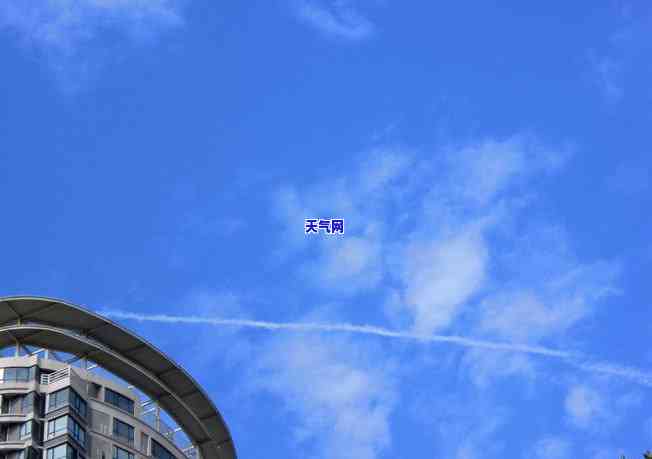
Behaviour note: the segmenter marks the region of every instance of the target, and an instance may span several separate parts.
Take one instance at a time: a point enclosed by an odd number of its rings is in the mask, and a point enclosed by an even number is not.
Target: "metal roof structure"
[[[203,459],[236,459],[236,454],[232,439],[224,420],[207,394],[187,372],[151,344],[119,325],[84,308],[55,299],[39,297],[0,297],[0,348],[19,343],[53,349],[88,358],[112,373],[133,385],[159,404],[173,418],[199,450]]]

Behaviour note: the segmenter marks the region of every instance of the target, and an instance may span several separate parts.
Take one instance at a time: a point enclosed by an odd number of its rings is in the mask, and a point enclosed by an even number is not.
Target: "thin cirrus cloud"
[[[566,459],[572,457],[572,444],[566,439],[561,437],[551,436],[547,436],[547,437],[540,439],[535,445],[532,452],[537,459]]]
[[[290,250],[318,250],[320,265],[330,266],[325,272],[303,277],[320,289],[330,291],[346,286],[347,294],[382,289],[384,279],[396,286],[394,311],[411,321],[413,331],[419,334],[430,334],[451,327],[472,301],[492,285],[490,265],[514,263],[496,256],[494,233],[508,227],[525,204],[528,191],[523,191],[528,178],[553,171],[563,163],[566,153],[562,150],[547,148],[524,136],[515,136],[504,140],[482,140],[446,151],[428,160],[416,161],[409,149],[396,147],[375,149],[360,165],[358,171],[342,176],[336,184],[332,180],[312,185],[308,193],[300,194],[297,190],[305,186],[286,185],[277,197],[276,209],[279,217],[296,237],[294,243],[284,245]],[[338,215],[346,217],[347,235],[343,238],[313,239],[310,245],[303,234],[293,231],[304,218],[316,215]],[[563,260],[545,268],[546,274],[579,268],[578,264]],[[532,247],[533,243],[512,238],[502,244],[501,253],[519,246]],[[351,258],[347,263],[330,263],[343,257],[342,250]],[[535,273],[531,278],[539,280],[541,273]],[[532,282],[528,280],[527,289],[533,288]],[[519,269],[519,277],[526,270]]]
[[[183,22],[180,13],[180,3],[176,0],[38,0],[27,2],[15,0],[5,0],[0,7],[0,26],[16,33],[20,39],[27,43],[57,50],[64,53],[72,53],[80,45],[96,38],[102,29],[113,29],[133,37],[148,37],[162,29],[179,25]]]
[[[356,8],[347,1],[328,2],[324,1],[304,0],[299,0],[294,3],[295,13],[300,21],[318,31],[327,37],[351,41],[359,41],[367,39],[373,36],[376,31],[376,26]]]
[[[0,32],[5,32],[7,37],[14,37],[21,47],[35,51],[51,69],[58,84],[64,92],[76,92],[93,80],[104,65],[117,37],[133,43],[143,43],[152,41],[163,31],[182,25],[181,0],[4,0],[0,5]],[[111,42],[106,41],[110,35]]]
[[[301,318],[262,321],[220,316],[145,315],[121,311],[104,312],[117,319],[269,331],[261,349],[272,349],[250,359],[262,375],[255,388],[280,400],[295,416],[292,424],[297,441],[315,440],[315,457],[350,458],[353,450],[357,457],[375,459],[391,448],[391,420],[397,406],[412,396],[402,390],[404,362],[393,358],[391,353],[374,351],[366,337],[380,337],[386,340],[421,346],[424,355],[436,345],[440,351],[464,350],[460,366],[471,384],[487,386],[498,378],[538,374],[538,369],[547,363],[550,371],[566,366],[590,375],[652,387],[652,376],[648,370],[604,361],[561,345],[576,325],[591,316],[597,303],[616,292],[614,285],[618,267],[607,261],[580,260],[574,253],[568,238],[556,222],[532,219],[528,209],[537,205],[536,184],[550,176],[567,161],[567,149],[550,147],[524,134],[502,139],[479,139],[417,157],[410,148],[385,146],[365,153],[348,172],[307,183],[283,183],[273,195],[273,214],[287,227],[279,248],[303,282],[306,291],[321,298],[327,320],[314,316],[312,308]],[[360,304],[367,294],[374,296],[362,305],[382,313],[384,300],[391,300],[392,318],[387,314],[387,326],[356,325],[339,305]],[[346,231],[342,237],[309,237],[302,233],[305,217],[345,217]],[[463,435],[458,435],[457,458],[471,457],[490,443],[501,423],[466,442]],[[539,443],[542,458],[560,453],[559,443]],[[303,263],[329,267],[323,272],[306,276]],[[352,418],[361,426],[364,435],[350,436]],[[340,394],[328,392],[344,380]],[[374,382],[371,392],[357,390]],[[462,418],[460,432],[468,428]],[[335,306],[327,301],[338,298]],[[408,365],[419,366],[418,359]]]
[[[652,387],[652,374],[647,370],[599,360],[572,350],[567,350],[510,342],[489,341],[470,337],[451,335],[428,335],[394,330],[375,326],[343,323],[303,322],[273,322],[220,317],[182,316],[162,314],[142,314],[117,310],[103,310],[100,314],[118,319],[160,323],[246,328],[283,332],[292,332],[303,334],[310,332],[317,333],[346,333],[354,335],[365,335],[419,343],[434,344],[438,343],[472,349],[497,352],[508,352],[517,355],[529,355],[561,360],[574,368],[598,375],[606,375],[646,387]]]

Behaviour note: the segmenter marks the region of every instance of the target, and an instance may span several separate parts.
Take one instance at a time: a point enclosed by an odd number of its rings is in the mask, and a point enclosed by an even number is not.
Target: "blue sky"
[[[3,211],[0,289],[3,295],[32,294],[58,297],[100,311],[116,311],[154,320],[118,319],[179,360],[208,390],[231,428],[240,457],[339,459],[524,457],[541,459],[633,457],[652,445],[650,321],[652,243],[650,170],[652,7],[647,2],[479,2],[409,3],[392,0],[285,0],[229,3],[200,0],[4,0],[0,6],[0,51],[3,61],[0,112],[0,201]],[[402,339],[355,332],[225,325],[219,319],[267,322],[370,325],[407,335]],[[305,217],[342,217],[346,222],[343,236],[304,236]],[[465,336],[464,344],[411,339],[415,336]],[[562,357],[523,352],[523,345],[561,353]],[[513,348],[495,350],[477,343],[502,343]]]

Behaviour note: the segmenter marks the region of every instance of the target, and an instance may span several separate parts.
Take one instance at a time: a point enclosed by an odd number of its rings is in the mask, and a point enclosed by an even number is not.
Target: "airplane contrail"
[[[652,387],[652,373],[641,369],[596,360],[583,355],[577,352],[567,351],[545,347],[506,342],[498,342],[453,335],[429,335],[398,331],[371,325],[358,325],[347,323],[289,322],[277,322],[197,316],[179,316],[160,314],[153,314],[149,315],[115,310],[100,311],[102,315],[116,319],[175,324],[201,324],[206,325],[261,329],[272,331],[348,333],[370,335],[387,338],[420,342],[425,343],[445,343],[464,347],[513,352],[540,356],[561,360],[574,367],[589,372],[608,375],[628,380],[641,385]]]

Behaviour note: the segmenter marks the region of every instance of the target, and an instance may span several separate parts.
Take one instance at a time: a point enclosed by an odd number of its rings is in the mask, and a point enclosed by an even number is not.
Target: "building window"
[[[49,395],[48,411],[52,411],[69,404],[83,417],[86,417],[87,413],[87,402],[77,394],[77,392],[70,388],[65,388]]]
[[[86,441],[86,432],[72,417],[68,417],[68,430],[70,434],[80,445],[85,446]]]
[[[74,420],[71,416],[66,415],[57,418],[48,422],[47,431],[47,440],[68,432],[80,445],[85,446],[86,441],[86,431],[82,428],[78,422]]]
[[[28,421],[20,426],[20,431],[19,433],[21,441],[23,439],[30,438],[32,434],[32,421]]]
[[[8,452],[5,456],[1,456],[7,459],[41,459],[41,455],[36,452],[33,448],[27,448],[22,450]]]
[[[169,451],[152,438],[151,445],[151,455],[158,459],[175,459],[175,456]]]
[[[13,396],[8,394],[3,396],[2,403],[2,412],[6,414],[26,414],[32,412],[33,408],[35,393],[33,392],[26,395],[19,395]]]
[[[20,398],[20,412],[25,414],[33,412],[35,406],[38,402],[38,395],[34,392],[30,392],[30,393]]]
[[[52,411],[64,406],[68,404],[70,395],[69,394],[69,388],[65,388],[58,391],[54,392],[49,395],[48,407],[48,411]]]
[[[134,454],[128,451],[123,449],[116,446],[114,446],[113,453],[113,459],[134,459]]]
[[[148,435],[141,431],[140,450],[141,452],[147,455],[148,453],[148,449],[149,439]]]
[[[27,459],[31,456],[30,455],[29,451],[23,450],[19,450],[21,451],[13,451],[6,454],[5,458],[8,459]]]
[[[71,403],[73,407],[81,416],[85,418],[87,414],[87,402],[73,390],[71,388]]]
[[[37,371],[35,366],[27,368],[19,367],[10,367],[4,369],[3,382],[27,382],[36,380]]]
[[[105,388],[105,402],[115,406],[133,415],[134,413],[134,401],[110,389]]]
[[[114,436],[119,438],[126,442],[133,447],[134,441],[134,428],[130,425],[114,417],[113,432]]]
[[[48,448],[46,455],[46,459],[82,459],[81,456],[78,456],[77,450],[76,450],[68,444],[64,443],[53,448]]]
[[[47,439],[53,438],[66,432],[68,428],[68,416],[64,416],[57,418],[48,422],[47,431]]]

